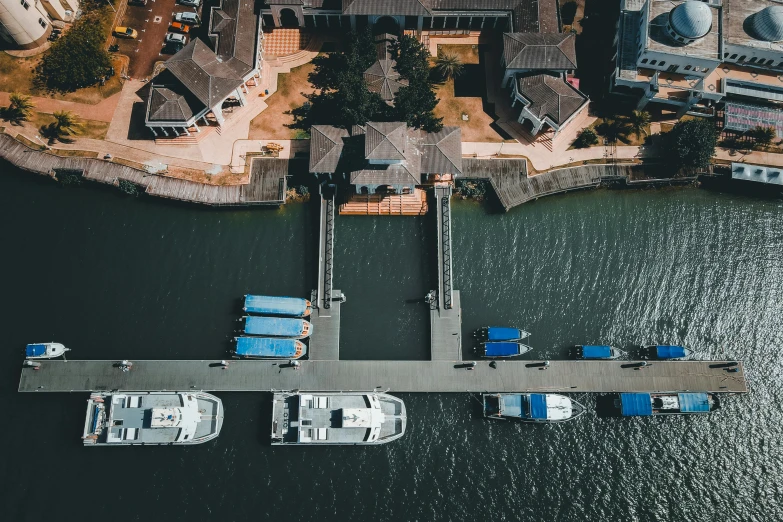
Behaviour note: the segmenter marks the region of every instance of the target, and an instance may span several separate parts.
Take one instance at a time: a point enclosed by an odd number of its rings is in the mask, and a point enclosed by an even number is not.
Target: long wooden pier
[[[459,291],[453,289],[453,273],[451,239],[452,240],[450,199],[452,193],[451,186],[435,186],[436,229],[438,286],[434,299],[430,303],[431,360],[458,360],[462,358],[461,304]]]
[[[309,359],[314,360],[339,360],[339,355],[341,303],[345,298],[340,290],[333,289],[334,221],[335,216],[333,195],[320,195],[319,237],[318,255],[319,261],[318,268],[317,289],[312,292],[311,300],[313,309],[310,319],[313,325],[313,333],[309,341]]]
[[[312,391],[364,391],[387,388],[395,392],[607,392],[656,392],[701,391],[743,393],[747,391],[743,366],[739,362],[737,372],[731,373],[717,361],[654,362],[640,370],[630,361],[552,361],[545,371],[527,361],[502,361],[492,368],[487,361],[479,361],[474,370],[468,370],[463,361],[302,361],[298,370],[287,366],[287,362],[251,361],[234,361],[227,370],[221,370],[217,360],[181,361],[133,361],[132,371],[121,372],[116,361],[42,361],[40,370],[22,369],[19,392],[83,392],[103,390],[150,391],[170,390],[245,391],[303,390]]]

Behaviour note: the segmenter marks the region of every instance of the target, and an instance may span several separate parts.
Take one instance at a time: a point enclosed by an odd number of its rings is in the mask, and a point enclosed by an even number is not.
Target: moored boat
[[[28,359],[48,359],[63,356],[66,352],[71,350],[60,343],[51,342],[49,343],[35,343],[26,345],[25,356]]]
[[[645,347],[646,357],[663,360],[675,360],[687,358],[692,352],[692,351],[681,346],[671,345],[653,345]]]
[[[620,409],[621,416],[647,416],[667,414],[705,414],[717,410],[720,406],[720,401],[715,394],[703,392],[688,392],[684,393],[620,393],[615,402],[615,406]]]
[[[245,295],[244,307],[243,310],[250,313],[269,315],[297,317],[302,317],[309,316],[311,312],[311,302],[302,298],[271,296],[249,295]]]
[[[203,443],[218,437],[223,421],[223,407],[220,399],[204,392],[125,392],[121,393],[94,393],[89,397],[86,417],[82,439],[85,446],[170,445],[193,445]]]
[[[474,335],[482,342],[503,341],[513,341],[522,339],[530,336],[530,333],[520,329],[512,327],[501,327],[492,326],[479,329]]]
[[[237,356],[249,358],[290,359],[297,359],[303,356],[306,352],[306,345],[300,341],[295,339],[262,337],[247,337],[244,336],[235,338],[236,344],[234,351]]]
[[[531,347],[517,342],[486,342],[481,345],[481,355],[485,357],[498,358],[512,357],[524,354],[533,349]]]
[[[608,345],[575,345],[574,350],[576,359],[593,360],[609,360],[616,359],[624,355],[624,352]]]
[[[484,416],[491,419],[508,420],[514,420],[524,422],[547,423],[561,422],[573,419],[584,413],[585,409],[581,404],[565,396],[556,394],[528,393],[515,394],[507,393],[497,393],[495,394],[483,394],[483,402]]]
[[[312,324],[308,321],[297,318],[275,317],[244,316],[244,333],[251,335],[272,336],[294,338],[304,338],[309,336],[312,332]]]
[[[384,393],[355,393],[326,392],[322,393],[275,393],[273,399],[272,424],[272,445],[364,445],[388,443],[403,436],[407,421],[405,405],[401,399]]]

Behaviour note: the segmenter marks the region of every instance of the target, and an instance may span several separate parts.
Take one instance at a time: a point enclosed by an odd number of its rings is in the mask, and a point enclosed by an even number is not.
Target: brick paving
[[[290,55],[306,48],[310,41],[311,36],[309,31],[289,28],[277,28],[265,33],[265,38],[264,47],[266,55],[272,55],[277,57]]]

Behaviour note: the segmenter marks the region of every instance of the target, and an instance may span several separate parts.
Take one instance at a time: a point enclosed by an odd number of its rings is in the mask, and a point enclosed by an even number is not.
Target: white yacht
[[[402,399],[383,393],[275,393],[273,398],[272,445],[290,444],[301,445],[321,444],[328,445],[357,445],[384,444],[402,437],[406,428],[406,410]]]
[[[550,423],[561,422],[573,419],[581,415],[586,410],[580,403],[562,395],[547,393],[496,393],[492,394],[483,394],[484,417],[492,419],[509,420],[538,423]]]
[[[53,342],[47,343],[35,343],[26,345],[25,354],[26,359],[49,359],[63,356],[69,349],[62,344]]]
[[[191,445],[204,443],[217,437],[221,429],[223,420],[223,407],[220,399],[204,392],[125,392],[121,393],[94,393],[89,397],[83,436],[84,446],[171,445]]]

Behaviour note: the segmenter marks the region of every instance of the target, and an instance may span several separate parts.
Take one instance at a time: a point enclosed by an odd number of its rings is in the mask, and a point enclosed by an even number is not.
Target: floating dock
[[[745,393],[747,389],[743,365],[738,363],[736,372],[727,371],[726,363],[717,361],[688,361],[654,362],[641,369],[632,361],[551,361],[548,369],[542,370],[531,361],[501,361],[493,369],[487,361],[479,361],[473,370],[466,370],[467,363],[458,361],[300,361],[300,368],[288,367],[288,362],[256,361],[234,361],[227,370],[221,369],[218,360],[182,361],[133,361],[132,371],[122,372],[117,361],[73,361],[48,360],[42,361],[40,370],[22,369],[19,392],[78,392],[119,390],[134,391],[194,390],[215,391],[275,391],[296,389],[306,391],[365,391],[377,389],[405,392],[667,392],[698,391],[732,393]]]
[[[435,295],[436,299],[430,303],[431,356],[431,360],[462,360],[461,304],[459,291],[453,289],[452,282],[452,266],[450,198],[452,193],[451,186],[435,186],[437,232],[436,236],[438,284],[438,288]]]

